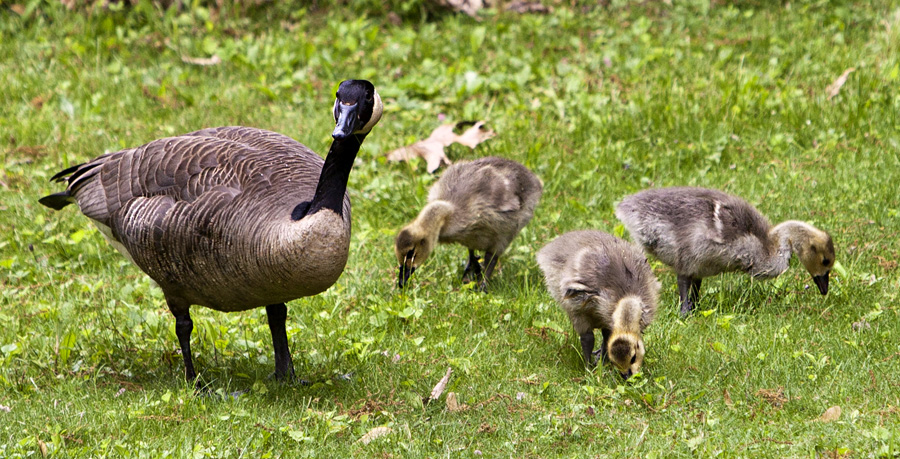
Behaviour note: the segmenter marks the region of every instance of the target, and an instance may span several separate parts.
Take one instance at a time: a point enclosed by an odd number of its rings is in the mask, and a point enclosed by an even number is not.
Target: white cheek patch
[[[376,89],[374,93],[374,100],[372,114],[368,122],[362,128],[357,131],[357,133],[367,133],[371,131],[375,124],[377,124],[381,117],[383,112],[383,105],[382,100]]]

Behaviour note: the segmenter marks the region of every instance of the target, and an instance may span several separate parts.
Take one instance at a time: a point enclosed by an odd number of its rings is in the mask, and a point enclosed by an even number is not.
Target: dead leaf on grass
[[[357,442],[367,445],[372,441],[376,439],[384,436],[394,431],[388,427],[382,426],[380,427],[376,427],[372,429],[361,437]]]
[[[843,85],[845,84],[849,74],[856,70],[853,66],[844,71],[833,83],[826,87],[826,91],[828,94],[827,100],[831,100],[833,98],[838,95]]]
[[[733,407],[734,404],[732,399],[727,389],[724,389],[723,393],[724,403],[729,407]]]
[[[25,10],[25,6],[20,4],[13,4],[9,6],[10,10],[11,10],[18,15],[21,16],[24,14]]]
[[[496,427],[493,426],[485,422],[481,424],[477,430],[478,433],[492,433],[496,431]]]
[[[822,422],[831,422],[836,420],[840,418],[842,411],[840,406],[832,406],[825,411],[818,419]]]
[[[547,14],[553,11],[551,7],[543,4],[538,1],[515,0],[505,5],[504,10],[521,14],[528,13],[536,13]]]
[[[181,59],[184,63],[203,66],[212,66],[221,63],[221,59],[218,55],[214,55],[208,58],[198,58],[182,55]]]
[[[446,404],[449,411],[454,412],[465,411],[470,407],[465,404],[460,404],[457,399],[457,394],[454,392],[448,392],[446,399]]]
[[[464,13],[474,18],[477,17],[477,12],[486,6],[484,0],[436,0],[441,4],[451,8],[456,11]]]
[[[387,160],[392,161],[407,161],[415,157],[422,157],[426,162],[427,172],[432,173],[442,165],[449,165],[453,163],[446,156],[444,148],[454,143],[459,143],[473,149],[479,144],[495,136],[495,131],[488,129],[482,129],[485,121],[477,121],[469,128],[460,135],[454,134],[454,128],[463,126],[472,122],[449,123],[442,125],[432,131],[428,138],[394,150],[387,154]]]
[[[784,391],[782,386],[774,390],[765,389],[761,389],[756,392],[756,396],[757,396],[765,400],[766,402],[775,407],[781,407],[788,399],[784,395]]]
[[[446,388],[449,381],[450,376],[452,372],[452,368],[448,367],[447,371],[443,378],[435,385],[429,397],[427,397],[423,400],[423,404],[426,404],[432,400],[438,399]]]
[[[45,95],[40,95],[35,97],[30,100],[30,104],[34,109],[39,110],[41,109],[47,100],[49,100],[49,96]]]

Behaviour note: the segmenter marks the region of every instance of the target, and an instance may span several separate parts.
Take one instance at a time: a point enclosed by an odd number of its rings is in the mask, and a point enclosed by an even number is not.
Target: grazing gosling
[[[594,328],[601,329],[603,339],[599,352],[603,357],[607,357],[625,379],[640,370],[645,352],[642,333],[656,315],[659,285],[645,257],[637,247],[623,240],[599,231],[586,230],[566,233],[550,242],[537,253],[537,261],[544,274],[547,289],[568,315],[580,338],[585,364],[593,368]]]
[[[430,189],[428,203],[415,220],[402,229],[395,239],[395,253],[400,264],[398,284],[402,289],[412,274],[431,254],[437,243],[458,243],[468,248],[468,261],[463,274],[463,282],[479,281],[482,290],[486,289],[486,283],[492,274],[498,259],[512,240],[531,219],[536,205],[542,193],[542,183],[535,174],[518,162],[498,157],[487,157],[469,162],[460,162],[452,165]],[[483,270],[474,251],[485,251]]]
[[[760,279],[775,278],[788,268],[791,255],[795,253],[811,275],[821,294],[826,295],[828,290],[829,274],[835,260],[835,250],[831,235],[802,221],[786,221],[773,227],[765,217],[744,200],[717,190],[689,187],[647,189],[626,197],[617,206],[615,214],[628,230],[632,238],[651,254],[675,270],[681,303],[681,315],[688,315],[697,301],[702,279],[725,272],[742,271]]]

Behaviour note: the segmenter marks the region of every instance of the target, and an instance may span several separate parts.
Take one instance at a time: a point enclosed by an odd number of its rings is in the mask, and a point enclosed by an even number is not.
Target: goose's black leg
[[[463,274],[462,281],[463,283],[467,283],[478,280],[480,279],[482,273],[480,264],[474,250],[468,248],[468,261]]]
[[[580,338],[585,364],[589,368],[594,368],[593,355],[593,351],[595,340],[594,332],[592,329],[580,334]]]
[[[286,333],[286,325],[287,309],[285,303],[279,303],[266,306],[268,322],[272,338],[275,357],[275,378],[280,380],[286,377],[290,378],[294,378],[294,370],[288,344]]]
[[[681,315],[685,316],[689,314],[698,300],[701,283],[702,279],[689,276],[685,276],[679,275],[677,278],[678,289],[680,298],[682,302],[681,311]]]
[[[189,309],[190,305],[181,300],[167,297],[167,302],[170,310],[175,318],[176,322],[175,329],[183,357],[185,370],[185,377],[188,382],[194,382],[197,376],[193,366],[190,345],[190,340],[193,327],[193,323],[189,313]]]

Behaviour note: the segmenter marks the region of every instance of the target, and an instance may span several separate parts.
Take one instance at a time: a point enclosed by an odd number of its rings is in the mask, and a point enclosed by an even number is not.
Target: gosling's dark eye
[[[636,361],[636,355],[634,355],[631,360],[631,364],[634,364]]]

